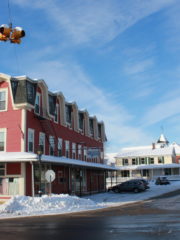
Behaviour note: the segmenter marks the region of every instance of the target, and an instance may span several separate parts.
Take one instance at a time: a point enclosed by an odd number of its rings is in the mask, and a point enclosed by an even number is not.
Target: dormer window
[[[54,116],[54,120],[57,124],[59,121],[59,104],[56,104],[56,106]]]
[[[54,116],[55,115],[56,103],[56,96],[49,95],[49,113]]]
[[[94,136],[94,130],[93,119],[89,119],[89,123],[90,133],[91,136]]]
[[[79,113],[79,129],[82,133],[83,132],[84,126],[84,114],[83,113]]]
[[[102,136],[101,129],[101,124],[98,124],[98,138],[102,139],[101,138]]]
[[[34,84],[28,81],[26,81],[27,96],[27,102],[33,105],[34,105],[34,103],[36,92],[36,84]]]
[[[0,90],[0,111],[6,111],[7,109],[7,92],[4,88],[4,90]]]
[[[72,121],[72,106],[67,104],[65,105],[66,119],[66,123],[69,125],[71,125]]]
[[[40,113],[40,94],[38,93],[36,93],[35,105],[34,112],[39,115]]]

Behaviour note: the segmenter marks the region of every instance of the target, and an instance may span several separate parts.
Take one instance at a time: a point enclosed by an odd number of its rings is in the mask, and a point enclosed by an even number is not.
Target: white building
[[[137,147],[123,148],[115,157],[116,166],[120,169],[117,173],[117,177],[121,182],[122,178],[126,179],[129,178],[135,178],[144,177],[148,179],[153,179],[160,175],[179,176],[180,174],[180,146],[175,143],[170,144],[162,133],[156,143],[152,143],[152,145],[146,146],[139,146]]]

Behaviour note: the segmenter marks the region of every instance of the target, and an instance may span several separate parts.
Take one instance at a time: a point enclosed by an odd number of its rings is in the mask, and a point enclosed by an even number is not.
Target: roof
[[[171,164],[150,164],[146,165],[148,164],[136,165],[132,165],[117,167],[118,170],[133,170],[148,169],[160,169],[164,168],[162,169],[167,168],[180,168],[180,164],[173,163]]]
[[[111,166],[106,164],[95,163],[89,162],[73,159],[68,158],[64,157],[58,157],[46,155],[42,155],[41,158],[41,162],[57,163],[61,164],[78,166],[92,168],[98,168],[108,170],[113,170],[113,171],[117,170],[115,166]],[[0,155],[0,162],[35,162],[39,161],[37,154],[33,153],[23,152],[2,152]]]
[[[163,143],[168,144],[169,142],[163,134],[161,134],[157,142],[158,143]]]
[[[169,147],[157,148],[154,149],[150,148],[141,148],[140,150],[140,148],[129,151],[125,150],[123,152],[123,150],[116,155],[116,158],[133,157],[137,157],[156,156],[173,155],[174,153],[174,148],[171,146],[167,146]]]

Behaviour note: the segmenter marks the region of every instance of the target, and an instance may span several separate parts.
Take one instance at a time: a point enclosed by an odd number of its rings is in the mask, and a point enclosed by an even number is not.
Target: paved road
[[[151,201],[147,201],[137,204],[122,207],[118,207],[95,211],[63,215],[56,216],[23,218],[7,220],[0,220],[0,239],[5,240],[34,240],[38,239],[49,240],[72,240],[76,239],[89,240],[122,240],[163,240],[180,240],[180,207],[178,211],[155,208],[156,204],[159,199],[155,199]],[[164,198],[164,202],[168,199],[169,202],[169,198]]]

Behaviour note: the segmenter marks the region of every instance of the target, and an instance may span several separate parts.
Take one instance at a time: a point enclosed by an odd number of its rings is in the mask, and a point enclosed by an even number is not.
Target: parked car
[[[170,181],[166,178],[168,177],[158,177],[156,180],[155,184],[158,185],[165,185],[170,184]]]
[[[137,178],[139,179],[132,179],[134,180],[138,180],[142,181],[146,189],[149,189],[150,188],[149,183],[146,179],[142,178]]]
[[[141,180],[131,180],[124,182],[120,184],[113,186],[109,188],[108,187],[108,192],[111,191],[118,193],[119,192],[134,192],[136,193],[141,192],[146,190],[145,186]]]

